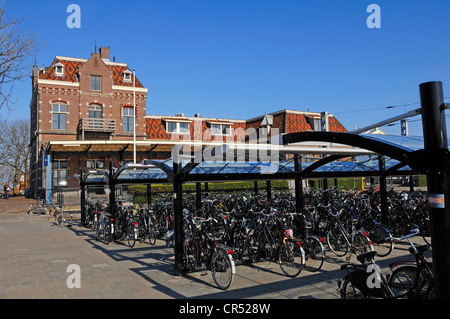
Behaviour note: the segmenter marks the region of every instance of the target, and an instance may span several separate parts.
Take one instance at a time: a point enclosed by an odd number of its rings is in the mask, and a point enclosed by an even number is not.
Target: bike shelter
[[[255,146],[257,152],[261,150],[289,155],[287,160],[279,161],[263,161],[257,156],[249,160],[250,147],[243,144],[241,152],[228,144],[195,153],[197,156],[183,156],[181,146],[176,150],[174,158],[166,160],[145,160],[138,164],[127,164],[117,169],[110,166],[109,170],[83,173],[80,182],[81,190],[82,218],[85,195],[84,187],[98,183],[109,186],[110,214],[115,217],[116,187],[121,184],[137,184],[148,185],[161,183],[173,185],[175,241],[175,261],[174,270],[176,275],[182,275],[184,234],[183,225],[183,192],[182,187],[184,183],[196,183],[197,203],[201,203],[201,183],[235,181],[267,181],[268,197],[270,198],[270,181],[279,180],[294,180],[295,190],[296,209],[299,213],[303,207],[303,197],[302,180],[314,178],[327,179],[343,177],[379,177],[382,211],[387,211],[386,176],[394,176],[427,175],[428,195],[430,200],[433,264],[435,270],[437,297],[450,299],[450,241],[448,237],[450,230],[450,215],[448,202],[449,154],[445,121],[445,108],[441,82],[428,82],[420,85],[421,100],[422,106],[419,112],[422,116],[424,138],[417,137],[325,132],[300,132],[281,135],[279,145],[269,146],[264,144]],[[307,154],[317,154],[318,151],[322,156],[314,162],[304,162],[301,157]],[[222,161],[210,161],[206,153],[222,159]],[[311,147],[311,143],[324,145],[320,149]]]

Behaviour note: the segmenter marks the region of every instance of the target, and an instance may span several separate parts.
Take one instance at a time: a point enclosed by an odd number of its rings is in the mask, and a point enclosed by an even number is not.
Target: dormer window
[[[129,83],[133,82],[132,81],[132,72],[128,70],[126,70],[125,72],[124,70],[123,77],[124,82]]]
[[[57,76],[64,76],[65,72],[64,73],[65,69],[64,71],[65,68],[63,63],[59,62],[54,66],[55,74]]]

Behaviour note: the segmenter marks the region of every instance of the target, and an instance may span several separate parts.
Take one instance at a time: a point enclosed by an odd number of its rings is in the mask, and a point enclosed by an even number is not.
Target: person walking
[[[4,186],[5,199],[9,199],[9,194],[10,188],[7,182],[6,182]]]

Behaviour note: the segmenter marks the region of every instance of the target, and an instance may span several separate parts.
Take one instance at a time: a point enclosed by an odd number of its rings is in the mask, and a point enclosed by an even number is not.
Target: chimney
[[[100,50],[100,57],[105,60],[108,61],[110,60],[110,48],[108,47],[101,47]]]

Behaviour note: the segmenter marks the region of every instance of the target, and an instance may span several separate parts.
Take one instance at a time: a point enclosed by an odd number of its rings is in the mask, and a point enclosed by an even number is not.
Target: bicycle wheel
[[[129,223],[127,227],[126,234],[127,245],[130,247],[134,247],[136,240],[137,234],[136,230],[135,223]]]
[[[60,226],[62,221],[62,213],[60,213],[55,216],[55,220],[57,225]]]
[[[314,272],[320,270],[323,264],[325,256],[324,249],[322,242],[318,238],[314,236],[307,236],[303,243],[302,247],[305,253],[305,266],[309,271]]]
[[[299,243],[289,240],[285,240],[282,244],[279,251],[279,263],[281,269],[285,275],[292,278],[298,276],[302,270],[305,263],[305,254],[302,248]]]
[[[353,285],[349,279],[349,278],[348,274],[342,281],[340,285],[340,298],[343,299],[367,299],[367,297],[357,288]]]
[[[353,245],[354,245],[355,252],[356,254],[360,254],[369,251],[373,251],[373,248],[371,240],[366,236],[358,233],[359,234],[355,234],[354,241]]]
[[[376,226],[369,232],[369,237],[372,242],[374,250],[377,252],[377,256],[384,257],[390,254],[392,250],[394,247],[394,240],[389,240],[391,239],[386,240],[386,238],[392,237],[392,236],[388,230],[378,225],[374,225]]]
[[[113,226],[112,222],[108,222],[103,226],[102,239],[103,243],[107,245],[112,241],[113,231]]]
[[[417,275],[418,270],[416,266],[410,265],[405,265],[395,269],[389,277],[388,284],[393,293],[394,297],[397,299],[403,298],[407,298],[410,291],[413,289]]]
[[[102,222],[98,222],[98,225],[96,229],[96,240],[100,240],[100,238],[101,238],[103,234],[103,230],[104,224]]]
[[[148,230],[148,238],[150,245],[155,245],[156,241],[156,230],[154,226],[152,225],[151,224]]]
[[[195,269],[200,263],[200,245],[198,241],[191,238],[187,238],[184,243],[184,254],[186,269],[187,271],[191,271]]]
[[[330,229],[327,234],[327,243],[329,247],[337,256],[341,257],[346,255],[349,249],[349,245],[346,239],[345,235],[339,227],[335,226]]]
[[[214,251],[211,261],[211,266],[212,276],[214,281],[219,289],[225,290],[229,288],[234,278],[234,267],[231,254],[230,256],[226,250],[218,249],[215,253]]]

